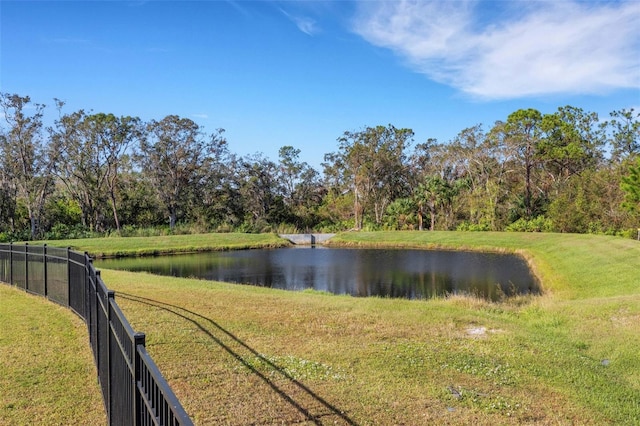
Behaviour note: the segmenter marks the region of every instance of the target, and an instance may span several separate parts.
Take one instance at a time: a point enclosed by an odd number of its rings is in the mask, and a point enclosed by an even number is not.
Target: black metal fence
[[[144,334],[135,332],[115,301],[113,291],[108,290],[88,255],[61,248],[15,244],[0,244],[0,281],[20,288],[25,291],[43,296],[76,312],[87,324],[90,342],[93,353],[108,419],[109,425],[193,425],[191,420],[146,351]]]

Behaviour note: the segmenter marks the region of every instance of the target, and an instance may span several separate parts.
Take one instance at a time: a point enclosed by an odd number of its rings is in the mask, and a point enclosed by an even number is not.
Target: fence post
[[[91,298],[90,286],[87,280],[87,270],[88,268],[87,255],[85,251],[84,260],[84,265],[82,277],[82,290],[84,293],[83,300],[84,298],[85,319],[91,340],[92,335],[91,328],[93,313],[91,311],[91,303],[90,296]],[[69,283],[71,279],[71,268],[69,265],[68,269],[69,279]],[[68,260],[70,257],[71,247],[68,247]]]
[[[109,425],[113,425],[112,412],[113,409],[112,404],[113,399],[112,390],[112,369],[110,343],[111,337],[111,310],[110,306],[114,296],[114,291],[107,290],[104,310],[105,308],[106,333],[104,337],[105,341],[100,341],[100,324],[96,324],[96,346],[98,373],[101,382],[105,384],[106,390],[103,394]],[[99,323],[100,312],[102,303],[98,289],[100,278],[100,271],[95,269],[95,284],[96,312],[96,316],[95,321]],[[91,280],[90,267],[92,263],[90,258],[85,251],[85,262],[87,266],[85,269],[85,280],[88,276],[89,287]],[[105,377],[100,377],[101,366],[106,367],[106,372]],[[99,349],[102,344],[107,349],[103,352]],[[105,355],[106,359],[102,359],[101,355]]]
[[[44,296],[48,298],[48,286],[47,265],[47,244],[43,244],[43,265],[44,271],[43,275],[44,283]]]
[[[112,424],[113,396],[113,382],[112,384],[113,371],[111,351],[111,336],[113,332],[111,328],[112,323],[111,312],[111,304],[115,302],[114,297],[116,293],[112,290],[107,290],[106,311],[106,323],[107,329],[105,345],[106,345],[106,349],[105,353],[107,358],[106,362],[107,372],[107,377],[103,378],[107,381],[107,391],[108,399],[107,403],[109,414],[109,424]],[[95,274],[96,295],[98,293],[97,289],[101,280],[101,271],[96,269]]]
[[[14,285],[13,280],[13,242],[10,242],[10,247],[9,266],[9,279],[10,283],[12,286]]]
[[[71,248],[67,246],[66,251],[66,256],[67,274],[66,278],[67,294],[67,305],[70,305],[71,295],[70,291],[71,273],[71,261],[70,257]],[[85,316],[85,323],[86,321],[86,314]]]
[[[141,366],[141,362],[138,347],[140,345],[144,347],[146,344],[146,337],[144,333],[139,332],[135,332],[133,336],[134,342],[133,364],[134,366],[134,395],[133,399],[134,419],[134,425],[138,426],[143,424],[143,404],[141,391],[138,385],[142,379]]]
[[[25,243],[25,289],[28,293],[29,289],[29,272],[28,274],[29,268],[29,264],[28,260],[29,256],[28,255],[29,251],[29,247],[28,243]]]

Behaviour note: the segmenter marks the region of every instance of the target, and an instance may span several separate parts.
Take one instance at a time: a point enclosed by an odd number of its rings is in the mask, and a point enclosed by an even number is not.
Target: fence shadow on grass
[[[131,294],[121,292],[117,292],[117,296],[133,302],[155,307],[171,313],[193,324],[236,360],[258,377],[282,398],[304,416],[306,420],[318,425],[322,425],[321,419],[325,417],[337,417],[343,420],[345,424],[357,426],[356,422],[350,418],[339,409],[324,399],[272,361],[268,359],[227,330],[215,321],[202,315],[179,306]],[[209,329],[206,324],[210,325],[245,349],[262,362],[267,365],[285,379],[322,406],[326,411],[322,413],[314,413],[280,387],[272,380],[253,366],[251,362],[224,342]]]

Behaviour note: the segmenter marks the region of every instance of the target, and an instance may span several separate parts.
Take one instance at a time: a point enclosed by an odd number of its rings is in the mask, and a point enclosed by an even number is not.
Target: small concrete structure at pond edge
[[[326,233],[321,234],[279,234],[279,237],[287,239],[293,243],[297,245],[309,245],[322,244],[337,234],[334,233],[330,234]]]

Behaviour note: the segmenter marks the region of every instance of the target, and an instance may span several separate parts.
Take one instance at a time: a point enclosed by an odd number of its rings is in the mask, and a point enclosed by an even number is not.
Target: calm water
[[[539,288],[525,261],[516,256],[510,255],[467,252],[390,249],[357,249],[300,247],[277,249],[230,251],[169,256],[96,260],[95,264],[97,268],[144,271],[156,274],[183,277],[196,277],[211,280],[255,285],[281,289],[294,290],[312,289],[339,294],[349,294],[355,296],[376,296],[418,299],[460,293],[469,293],[493,300],[497,300],[504,295],[539,293]]]

